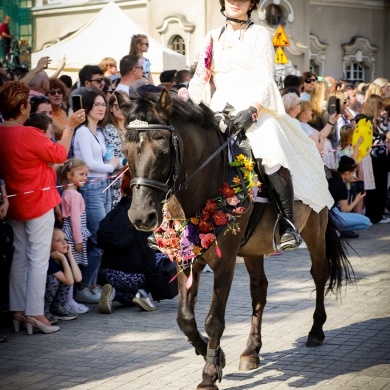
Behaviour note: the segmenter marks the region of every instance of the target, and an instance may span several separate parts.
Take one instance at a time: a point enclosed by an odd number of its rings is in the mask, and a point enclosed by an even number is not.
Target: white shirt
[[[107,151],[104,137],[101,131],[98,131],[98,135],[97,138],[87,126],[84,125],[77,129],[74,138],[74,156],[84,161],[88,166],[89,170],[88,177],[106,177],[108,173],[112,173],[114,169],[112,165],[108,164],[105,164],[103,158]]]

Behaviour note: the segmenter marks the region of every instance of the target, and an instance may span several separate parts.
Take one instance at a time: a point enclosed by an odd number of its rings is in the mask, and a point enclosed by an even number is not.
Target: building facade
[[[378,77],[390,78],[390,35],[390,0],[260,0],[260,7],[252,16],[254,22],[263,25],[274,35],[278,25],[282,24],[291,45],[283,50],[289,62],[277,66],[277,74],[280,79],[289,74],[299,74],[310,69],[320,75],[331,75],[338,79],[348,80],[355,83],[371,81]],[[116,0],[115,2],[129,17],[135,21],[151,36],[166,46],[185,55],[187,68],[195,61],[198,50],[207,31],[222,25],[224,21],[218,0]],[[31,11],[32,29],[32,45],[34,52],[56,43],[82,28],[109,1],[101,0],[35,0]],[[107,34],[110,34],[110,24],[116,21],[107,20]],[[127,39],[130,43],[130,37],[113,37],[113,39]]]

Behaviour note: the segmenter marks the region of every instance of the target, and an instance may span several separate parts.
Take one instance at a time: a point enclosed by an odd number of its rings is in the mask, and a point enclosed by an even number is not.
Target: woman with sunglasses
[[[308,71],[310,72],[303,72],[302,76],[304,81],[303,86],[303,90],[300,96],[301,101],[309,100],[315,83],[317,80],[317,76],[315,73]]]
[[[88,90],[82,94],[82,103],[85,110],[86,118],[84,123],[75,132],[73,148],[75,157],[85,161],[88,167],[88,181],[80,190],[85,202],[87,221],[87,227],[91,234],[87,241],[88,249],[88,265],[82,267],[82,281],[76,289],[74,298],[77,302],[84,303],[98,303],[101,294],[101,290],[97,283],[98,271],[101,261],[101,250],[97,244],[97,232],[100,222],[111,209],[112,202],[111,191],[108,187],[110,182],[107,176],[112,174],[116,168],[120,167],[120,160],[116,157],[106,158],[107,149],[101,126],[106,114],[107,105],[102,94],[95,90]]]
[[[143,56],[148,51],[149,47],[148,37],[143,34],[136,34],[132,36],[129,54],[131,55],[135,55],[142,58],[143,62],[143,76],[148,82],[148,83],[153,85],[154,83],[151,75],[150,68],[151,65],[149,59]]]
[[[63,97],[66,92],[66,86],[61,80],[57,79],[50,79],[50,89],[47,94],[51,104],[52,108],[52,114],[54,135],[56,140],[61,139],[63,129],[67,121],[67,115],[62,107]]]
[[[231,110],[230,114],[235,116],[234,122],[236,129],[246,133],[259,166],[264,169],[272,192],[283,217],[279,224],[281,250],[297,248],[302,241],[294,223],[294,195],[318,213],[326,206],[331,207],[333,203],[329,193],[322,160],[313,142],[303,132],[298,121],[286,114],[281,96],[274,79],[275,73],[274,57],[275,53],[270,35],[267,29],[251,22],[250,14],[258,8],[259,0],[219,0],[221,11],[227,20],[221,28],[210,31],[205,38],[203,51],[200,55],[197,67],[189,86],[190,97],[195,103],[205,102],[215,111]],[[210,100],[210,83],[211,75],[215,83],[216,89]]]

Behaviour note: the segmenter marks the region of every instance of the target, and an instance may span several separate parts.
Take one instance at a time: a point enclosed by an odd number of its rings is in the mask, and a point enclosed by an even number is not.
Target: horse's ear
[[[157,104],[157,111],[161,111],[165,112],[168,116],[171,114],[172,110],[172,100],[170,95],[167,89],[163,88],[159,100]]]

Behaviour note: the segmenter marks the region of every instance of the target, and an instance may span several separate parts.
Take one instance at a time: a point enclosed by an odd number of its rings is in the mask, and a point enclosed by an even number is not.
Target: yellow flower
[[[198,246],[194,246],[193,251],[195,255],[199,255],[201,252],[202,248]]]
[[[251,171],[253,170],[253,167],[254,165],[252,161],[248,161],[244,164],[246,165],[244,166],[246,170]]]
[[[190,218],[191,223],[195,225],[198,225],[199,223],[199,222],[198,218]]]
[[[240,184],[240,182],[241,182],[239,177],[237,176],[235,176],[232,180],[234,184]]]
[[[243,161],[247,158],[242,154],[241,154],[237,156],[236,159],[238,161]]]

